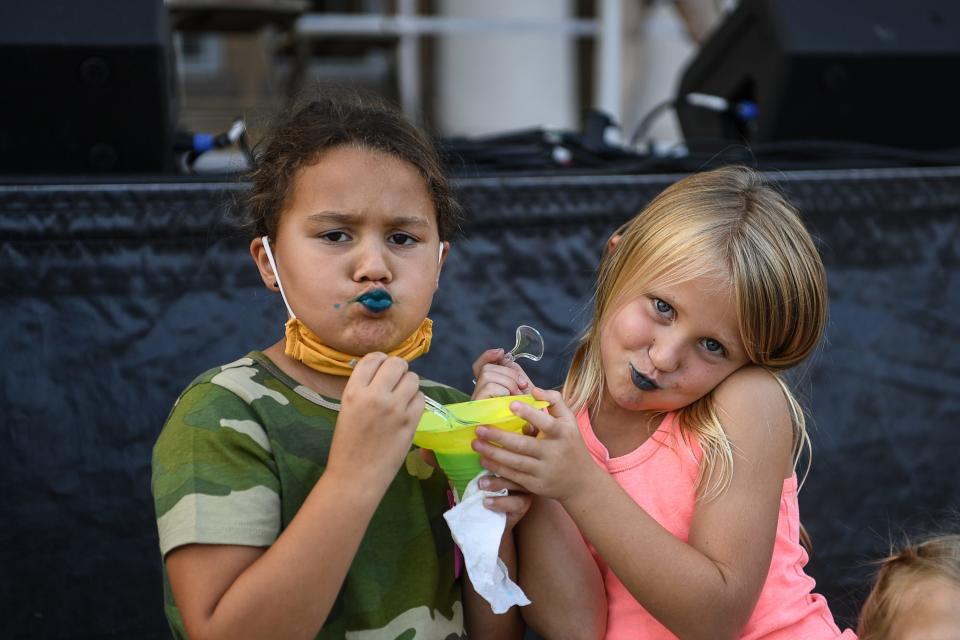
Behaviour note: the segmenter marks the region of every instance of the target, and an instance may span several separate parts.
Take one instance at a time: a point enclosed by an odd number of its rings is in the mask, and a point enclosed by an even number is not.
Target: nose
[[[648,353],[651,363],[658,371],[666,373],[671,373],[679,368],[683,358],[684,346],[681,337],[673,334],[664,332],[654,337],[648,349]]]
[[[387,253],[388,249],[381,243],[370,241],[358,244],[355,252],[353,270],[353,279],[358,282],[380,282],[387,283],[392,280],[392,272],[390,267]]]

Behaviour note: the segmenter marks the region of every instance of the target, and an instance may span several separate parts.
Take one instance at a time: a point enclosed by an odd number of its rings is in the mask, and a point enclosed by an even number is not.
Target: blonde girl
[[[605,632],[607,638],[772,638],[813,640],[854,636],[837,628],[824,598],[811,592],[815,582],[802,571],[808,557],[799,540],[796,463],[808,440],[802,411],[780,374],[808,357],[820,341],[828,315],[825,270],[812,240],[794,208],[756,172],[742,167],[728,167],[687,177],[668,188],[613,238],[600,265],[592,321],[582,336],[561,393],[536,389],[533,395],[551,402],[549,414],[514,408],[541,431],[537,439],[481,427],[474,445],[486,467],[541,497],[519,527],[521,583],[534,604],[523,613],[530,624],[546,637],[568,637],[572,631],[554,627],[554,611],[579,611],[586,636]],[[601,587],[606,595],[606,613],[597,614],[580,594]],[[596,560],[592,574],[586,570],[588,549]],[[570,573],[579,576],[576,586],[563,579]]]

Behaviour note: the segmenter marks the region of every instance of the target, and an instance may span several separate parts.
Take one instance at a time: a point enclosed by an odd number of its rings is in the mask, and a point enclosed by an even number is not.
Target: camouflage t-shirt
[[[255,351],[236,361],[198,376],[179,397],[153,450],[152,484],[162,557],[178,546],[193,543],[269,546],[288,525],[325,469],[340,405],[295,382],[263,354]],[[460,586],[454,575],[454,546],[442,514],[449,507],[446,480],[411,450],[372,518],[324,627],[316,638],[383,638],[465,638]],[[187,637],[164,570],[165,611],[175,638]],[[435,383],[421,380],[421,390],[443,403],[467,400],[463,392]]]

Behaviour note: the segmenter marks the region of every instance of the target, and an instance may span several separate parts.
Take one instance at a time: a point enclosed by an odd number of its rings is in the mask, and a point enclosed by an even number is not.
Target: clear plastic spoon
[[[426,404],[427,410],[445,420],[450,427],[457,427],[468,426],[477,424],[476,421],[465,420],[458,417],[444,405],[424,394],[423,395]]]
[[[519,358],[527,358],[535,362],[540,360],[544,353],[544,342],[540,333],[533,327],[526,325],[519,325],[516,330],[516,343],[512,350],[504,355],[504,362],[512,362]]]
[[[526,325],[519,325],[516,330],[516,342],[514,347],[504,355],[502,362],[507,363],[513,362],[519,358],[527,358],[535,362],[540,360],[544,353],[544,342],[540,333],[533,327]],[[471,380],[475,386],[476,379]]]

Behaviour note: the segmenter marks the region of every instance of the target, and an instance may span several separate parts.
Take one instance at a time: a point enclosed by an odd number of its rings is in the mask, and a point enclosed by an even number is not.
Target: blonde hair
[[[796,210],[757,172],[746,167],[732,166],[688,176],[667,188],[625,226],[615,248],[604,255],[599,268],[592,321],[580,338],[562,392],[574,411],[598,408],[604,386],[599,337],[605,323],[623,304],[655,287],[669,286],[705,275],[726,279],[732,288],[737,309],[740,335],[750,361],[775,374],[789,403],[794,430],[794,466],[809,442],[802,409],[779,373],[799,363],[817,347],[826,323],[827,307],[826,277],[822,261]],[[696,485],[698,498],[710,499],[720,494],[730,482],[734,456],[710,393],[677,412],[682,430],[699,442],[704,455]]]
[[[919,543],[907,544],[881,561],[874,585],[861,610],[858,631],[859,640],[883,640],[891,636],[897,619],[910,608],[918,586],[922,582],[933,579],[947,580],[960,588],[960,535],[952,534],[933,537]]]

